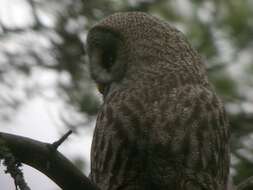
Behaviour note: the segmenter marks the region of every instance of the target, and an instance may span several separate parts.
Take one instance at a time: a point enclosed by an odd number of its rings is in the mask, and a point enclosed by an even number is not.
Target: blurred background
[[[120,0],[0,0],[0,131],[22,135],[46,142],[53,142],[69,129],[73,130],[74,134],[60,147],[60,151],[75,163],[84,173],[89,173],[89,151],[97,112],[101,103],[101,99],[89,77],[87,70],[87,56],[85,50],[85,42],[87,31],[99,20],[115,12],[122,11],[143,11],[166,20],[184,33],[206,62],[209,77],[225,103],[231,124],[231,174],[236,184],[249,176],[253,175],[253,53],[253,1],[247,0]],[[24,171],[27,182],[32,189],[43,190],[41,189],[55,190],[59,188],[49,179],[29,167],[25,166]],[[0,167],[0,189],[14,189],[13,181],[9,176],[4,174],[4,168]]]

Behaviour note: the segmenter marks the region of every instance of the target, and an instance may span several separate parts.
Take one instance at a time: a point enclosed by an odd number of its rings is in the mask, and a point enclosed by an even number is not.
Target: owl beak
[[[97,88],[100,93],[103,94],[104,97],[108,92],[110,87],[110,85],[101,83],[97,83]]]
[[[98,91],[102,94],[104,94],[105,89],[105,85],[100,83],[97,83],[97,87]]]

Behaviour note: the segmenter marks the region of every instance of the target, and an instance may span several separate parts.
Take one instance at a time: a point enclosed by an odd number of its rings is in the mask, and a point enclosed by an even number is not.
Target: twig
[[[238,185],[236,186],[236,190],[242,190],[246,188],[247,187],[253,187],[253,176],[252,176],[248,178],[242,182]]]
[[[53,142],[55,143],[52,143],[51,147],[52,145],[53,149],[57,150],[58,147],[68,138],[71,133],[72,135],[72,131],[70,130],[65,134],[57,141]]]

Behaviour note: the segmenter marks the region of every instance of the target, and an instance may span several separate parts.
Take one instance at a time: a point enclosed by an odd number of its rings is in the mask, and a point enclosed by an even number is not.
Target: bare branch
[[[253,188],[253,176],[252,176],[248,178],[242,182],[238,185],[237,186],[236,190],[243,190],[250,187]]]
[[[72,132],[70,129],[67,133],[62,136],[59,140],[54,142],[51,146],[52,146],[56,151],[58,147],[67,139],[70,134],[72,134]]]
[[[15,135],[4,133],[0,133],[0,139],[3,140],[17,160],[28,165],[29,165],[43,173],[51,179],[60,187],[64,190],[73,190],[71,189],[80,190],[99,190],[88,178],[67,159],[60,153],[56,150],[52,152],[52,144],[46,143]]]

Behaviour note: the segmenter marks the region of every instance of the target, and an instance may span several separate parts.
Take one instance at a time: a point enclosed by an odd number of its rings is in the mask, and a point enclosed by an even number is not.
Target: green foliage
[[[247,159],[246,159],[243,157],[240,158],[244,161],[242,161],[235,165],[237,166],[235,166],[237,173],[240,175],[236,175],[235,179],[234,177],[234,182],[237,184],[243,181],[248,178],[248,177],[253,176],[252,163],[252,162]]]
[[[229,75],[229,74],[222,70],[221,70],[209,74],[210,79],[214,85],[218,92],[223,98],[224,99],[231,100],[232,98],[236,98],[240,95],[237,94],[237,86],[235,82]]]
[[[85,95],[81,98],[79,108],[80,112],[86,113],[90,115],[95,115],[97,113],[100,106],[100,102],[93,96],[88,94],[86,95]]]
[[[212,28],[208,23],[204,23],[199,20],[193,20],[190,26],[191,28],[190,27],[191,30],[186,34],[191,41],[193,46],[201,53],[207,58],[211,58],[217,55],[217,48],[215,44],[215,40],[212,32]]]
[[[251,38],[252,38],[253,28],[253,9],[252,2],[245,0],[239,1],[235,0],[231,0],[227,1],[223,0],[220,4],[221,8],[220,9],[220,14],[218,15],[219,25],[220,26],[232,37],[232,39],[238,48],[243,48],[249,45],[252,43]]]

